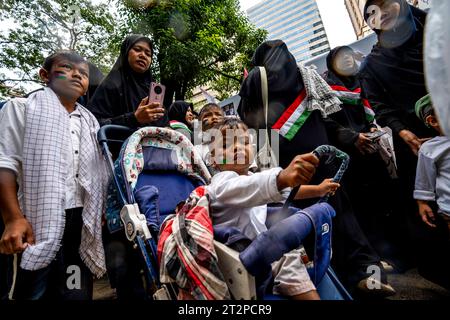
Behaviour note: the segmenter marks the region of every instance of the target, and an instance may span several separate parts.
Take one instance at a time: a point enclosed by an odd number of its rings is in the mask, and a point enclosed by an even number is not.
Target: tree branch
[[[42,82],[38,80],[30,79],[29,80],[23,79],[0,79],[0,83],[13,82],[32,82],[41,84]]]
[[[232,75],[227,74],[219,70],[211,68],[205,67],[201,67],[212,72],[217,73],[229,79],[235,80],[236,81],[240,83],[242,79]]]

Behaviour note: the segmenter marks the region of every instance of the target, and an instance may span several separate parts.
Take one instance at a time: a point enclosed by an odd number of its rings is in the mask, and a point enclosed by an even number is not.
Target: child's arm
[[[419,213],[424,223],[431,227],[436,227],[433,222],[434,218],[434,214],[431,208],[428,203],[436,201],[435,187],[436,183],[437,176],[437,172],[434,160],[426,154],[425,150],[423,150],[427,148],[425,144],[419,153],[415,184],[414,199],[416,199],[418,203],[419,209]]]
[[[34,238],[31,226],[22,213],[18,202],[17,193],[17,185],[15,173],[7,169],[0,169],[0,211],[5,225],[5,229],[0,240],[0,253],[5,254],[13,254],[25,250],[28,244],[34,244]]]
[[[340,186],[340,184],[333,182],[333,179],[326,179],[319,185],[304,185],[300,187],[300,189],[295,198],[296,200],[300,200],[317,198],[321,198],[329,194],[334,194]]]
[[[214,177],[211,184],[208,188],[212,199],[216,206],[237,207],[235,208],[260,206],[272,202],[278,202],[283,200],[283,195],[279,192],[287,188],[298,186],[298,185],[308,183],[314,174],[319,161],[315,156],[311,154],[295,157],[289,167],[283,170],[280,168],[275,168],[265,172],[256,174],[249,176],[240,176],[236,173],[232,172],[224,172]]]
[[[419,207],[419,213],[424,223],[433,228],[434,228],[438,227],[434,224],[435,218],[435,216],[432,210],[427,201],[418,200],[417,202]]]
[[[33,244],[34,240],[33,233],[30,225],[23,215],[20,208],[17,196],[18,184],[17,186],[16,176],[21,169],[25,120],[24,115],[26,100],[20,99],[13,99],[5,105],[0,114],[0,155],[0,210],[1,216],[5,225],[5,229],[0,239],[0,253],[7,254],[12,254],[23,251],[26,247],[26,243]]]

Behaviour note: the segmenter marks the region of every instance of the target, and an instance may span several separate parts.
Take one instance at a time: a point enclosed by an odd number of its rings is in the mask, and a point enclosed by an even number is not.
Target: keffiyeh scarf
[[[35,245],[29,247],[24,251],[21,261],[21,267],[26,270],[38,270],[48,266],[56,256],[61,246],[65,225],[65,199],[66,179],[68,175],[65,154],[70,146],[70,125],[68,113],[55,93],[49,87],[37,92],[28,98],[25,114],[25,132],[23,152],[23,169],[24,213],[33,228],[35,239]],[[106,272],[104,253],[101,234],[101,219],[104,208],[104,201],[106,194],[106,188],[109,176],[95,137],[99,126],[94,116],[81,105],[76,105],[81,114],[81,131],[79,173],[79,182],[85,193],[84,202],[82,236],[79,251],[81,258],[94,275],[101,277]]]

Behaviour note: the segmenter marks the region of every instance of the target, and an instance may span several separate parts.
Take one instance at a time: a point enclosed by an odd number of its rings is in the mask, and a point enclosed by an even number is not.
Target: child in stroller
[[[156,233],[162,220],[161,216],[173,213],[178,203],[184,201],[195,188],[209,182],[210,176],[206,168],[198,155],[184,136],[168,129],[158,128],[143,128],[132,135],[124,145],[118,160],[115,165],[115,185],[117,189],[118,200],[118,210],[114,210],[114,205],[110,206],[107,216],[107,225],[109,230],[114,233],[123,233],[124,225],[128,239],[133,241],[140,250],[142,260],[146,262],[150,282],[160,286],[160,280],[158,274],[159,265],[155,258],[155,251],[151,244],[149,250],[142,249],[142,242],[152,242],[157,237]],[[99,141],[112,168],[112,160],[108,151],[106,133],[116,128],[103,127],[99,135]],[[146,215],[141,219],[130,219],[132,213],[129,209],[135,205],[139,207],[134,216],[140,217],[139,211]],[[152,236],[143,229],[155,231]],[[110,198],[108,204],[115,204]],[[188,158],[194,158],[194,161],[187,161]],[[335,287],[339,286],[333,279]],[[125,206],[120,213],[121,205]],[[149,197],[148,191],[154,195]],[[307,176],[302,178],[307,180]],[[173,185],[174,181],[178,185]]]
[[[215,138],[210,146],[212,165],[219,172],[212,179],[211,183],[207,188],[210,198],[212,218],[215,228],[235,228],[247,238],[252,241],[261,233],[266,231],[267,204],[286,201],[285,194],[295,187],[307,184],[312,177],[319,162],[315,155],[311,154],[299,156],[284,170],[276,168],[260,173],[249,175],[249,168],[253,160],[253,155],[248,128],[242,121],[234,119],[226,119],[223,123],[216,126]],[[280,260],[272,264],[272,269],[274,276],[274,294],[290,297],[297,300],[316,300],[320,299],[304,265],[301,258],[301,253],[298,249],[284,255]],[[335,191],[340,185],[329,180],[325,180],[320,186],[302,186],[296,197],[319,198]]]

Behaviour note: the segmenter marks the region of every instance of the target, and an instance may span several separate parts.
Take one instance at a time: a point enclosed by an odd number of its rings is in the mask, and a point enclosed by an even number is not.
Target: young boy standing
[[[14,99],[7,103],[0,114],[0,210],[5,226],[0,242],[0,254],[20,254],[20,266],[17,271],[14,298],[20,300],[34,300],[46,298],[79,300],[92,298],[93,274],[99,277],[105,273],[104,252],[101,237],[101,223],[108,175],[95,137],[99,127],[97,119],[76,101],[88,91],[89,77],[88,63],[77,53],[61,50],[46,59],[39,73],[42,81],[46,83],[46,88],[36,92],[26,99]]]
[[[417,169],[414,197],[418,203],[420,216],[424,222],[431,227],[436,228],[436,213],[444,220],[450,229],[450,139],[444,135],[434,111],[430,96],[428,95],[417,102],[416,109],[416,114],[426,125],[436,130],[440,135],[423,144],[419,152],[419,157]],[[429,203],[437,203],[438,210],[435,213]]]

